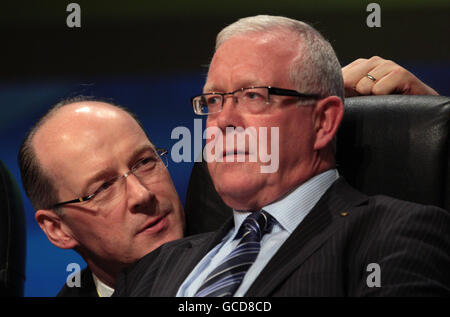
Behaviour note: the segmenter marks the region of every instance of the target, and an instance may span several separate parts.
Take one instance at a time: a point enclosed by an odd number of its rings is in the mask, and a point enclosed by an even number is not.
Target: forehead
[[[49,144],[54,145],[57,143],[69,143],[71,145],[91,143],[96,141],[103,142],[110,140],[116,135],[123,132],[119,130],[128,130],[137,132],[142,130],[136,121],[126,112],[114,106],[100,102],[93,102],[89,101],[76,103],[65,106],[59,109],[43,123],[33,138],[33,143],[44,147]]]
[[[41,126],[33,139],[33,146],[42,167],[51,173],[56,178],[64,179],[71,174],[79,174],[83,170],[90,170],[99,168],[104,165],[117,160],[137,147],[150,143],[144,132],[133,118],[127,113],[122,110],[106,104],[87,102],[63,107]]]
[[[251,85],[264,85],[281,86],[286,87],[289,76],[289,70],[293,59],[298,55],[299,49],[299,40],[293,36],[290,32],[277,32],[273,33],[252,33],[235,36],[226,41],[221,45],[213,56],[204,90],[212,90],[232,85],[235,89]]]

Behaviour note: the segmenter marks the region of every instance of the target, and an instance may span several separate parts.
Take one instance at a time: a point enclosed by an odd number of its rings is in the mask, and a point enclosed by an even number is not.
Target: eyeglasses
[[[260,113],[265,111],[269,108],[270,102],[270,95],[287,96],[302,98],[318,99],[323,98],[317,94],[305,94],[292,90],[267,86],[261,87],[250,87],[238,89],[232,92],[224,93],[217,93],[215,92],[202,94],[191,98],[191,102],[193,107],[194,112],[198,115],[207,115],[222,112],[225,96],[232,95],[235,103],[240,105],[240,110],[244,113]]]
[[[111,198],[116,197],[123,191],[121,187],[125,184],[124,180],[131,174],[135,175],[143,184],[151,183],[151,179],[155,176],[158,175],[161,170],[168,165],[167,155],[168,151],[162,148],[156,148],[153,155],[144,158],[134,165],[133,165],[129,171],[121,175],[115,177],[105,182],[95,191],[91,194],[71,200],[54,204],[50,209],[56,208],[67,204],[85,202],[93,199],[106,201]]]

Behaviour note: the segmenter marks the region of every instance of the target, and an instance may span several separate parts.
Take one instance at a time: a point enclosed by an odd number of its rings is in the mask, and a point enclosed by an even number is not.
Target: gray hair
[[[306,23],[285,17],[277,16],[260,15],[256,16],[243,18],[226,27],[217,35],[215,51],[226,41],[232,37],[249,33],[276,32],[289,32],[295,36],[293,39],[299,43],[299,54],[294,58],[290,67],[289,79],[297,90],[306,93],[317,93],[323,96],[329,96],[334,95],[339,97],[344,101],[344,89],[341,66],[335,53],[329,42],[316,30],[311,26]]]

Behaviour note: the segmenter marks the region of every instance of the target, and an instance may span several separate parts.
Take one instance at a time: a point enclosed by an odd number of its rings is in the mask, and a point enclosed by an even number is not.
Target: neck
[[[100,264],[90,258],[83,257],[92,273],[103,283],[107,285],[112,288],[114,288],[116,279],[119,273],[123,266],[117,265],[111,265],[110,263],[106,264],[102,263]]]

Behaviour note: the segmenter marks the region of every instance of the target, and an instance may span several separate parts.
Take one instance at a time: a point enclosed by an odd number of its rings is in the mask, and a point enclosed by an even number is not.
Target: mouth
[[[234,149],[236,150],[227,151],[223,151],[223,157],[230,156],[234,156],[234,155],[238,156],[243,155],[249,155],[249,152],[245,150],[240,150]]]
[[[161,231],[167,227],[167,219],[168,213],[165,214],[157,217],[153,217],[146,222],[142,229],[138,231],[138,234],[154,234]]]

